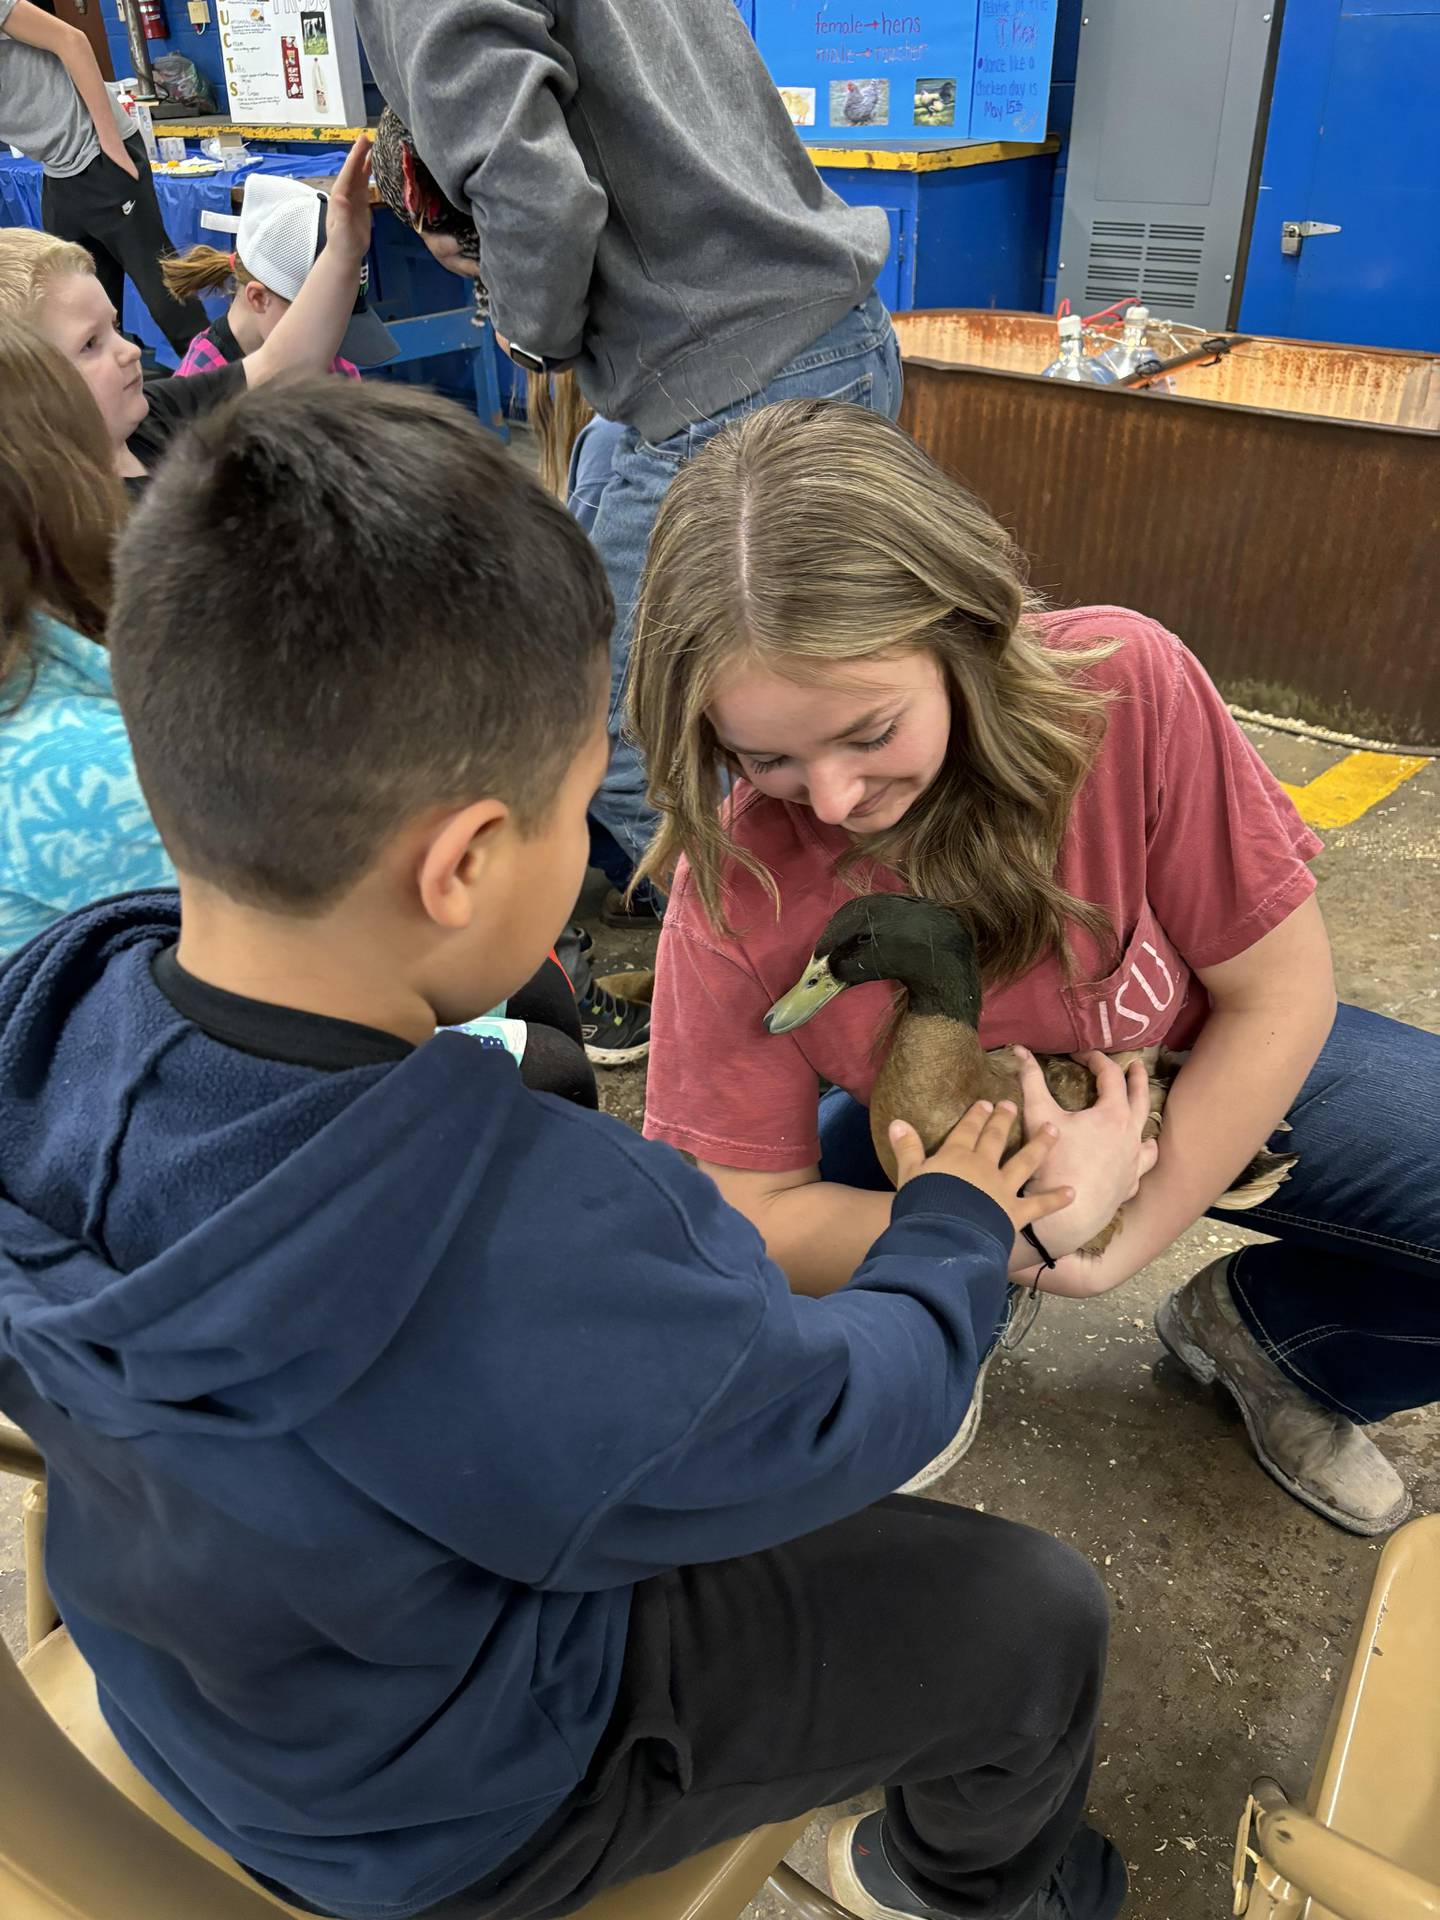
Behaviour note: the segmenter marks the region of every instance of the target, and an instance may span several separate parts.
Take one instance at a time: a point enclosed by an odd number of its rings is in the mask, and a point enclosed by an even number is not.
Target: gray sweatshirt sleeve
[[[404,0],[360,0],[357,10],[368,55],[383,91],[412,131],[418,150],[451,200],[471,207],[481,239],[481,269],[498,331],[524,348],[556,360],[571,359],[581,351],[596,245],[609,213],[605,191],[590,175],[570,135],[565,113],[578,84],[572,59],[551,33],[552,10],[536,0],[431,0],[421,9]]]

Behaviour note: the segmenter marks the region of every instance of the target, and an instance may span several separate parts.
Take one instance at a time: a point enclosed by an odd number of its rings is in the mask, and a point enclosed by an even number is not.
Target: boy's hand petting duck
[[[1102,1212],[1065,1245],[1060,1217],[1049,1231],[1053,1253],[1100,1254],[1123,1228],[1123,1206],[1155,1159],[1164,1101],[1182,1059],[1156,1048],[1119,1056],[1091,1054],[1084,1065],[1067,1055],[1037,1058],[1014,1046],[987,1052],[980,1045],[981,982],[973,939],[963,916],[944,906],[901,895],[873,894],[848,902],[829,920],[799,981],[766,1014],[766,1030],[776,1035],[794,1031],[849,985],[893,981],[901,991],[894,1035],[870,1097],[870,1135],[891,1182],[898,1178],[890,1124],[899,1119],[914,1129],[926,1153],[931,1155],[976,1101],[1024,1103],[1026,1128],[1012,1112],[1008,1140],[1012,1148],[1047,1124],[1058,1129],[1061,1141],[1044,1163],[1046,1183],[1079,1185],[1065,1164],[1065,1114],[1114,1119],[1118,1140],[1128,1124],[1140,1150],[1133,1164],[1121,1161],[1120,1189],[1102,1200]],[[1261,1150],[1218,1204],[1232,1211],[1259,1205],[1286,1179],[1297,1158]]]
[[[1069,1205],[1075,1194],[1067,1186],[1026,1193],[1026,1188],[1055,1143],[1056,1127],[1046,1122],[1024,1146],[1009,1150],[1016,1109],[1012,1102],[979,1101],[970,1107],[934,1152],[927,1153],[912,1125],[897,1119],[890,1123],[888,1134],[896,1166],[894,1181],[898,1189],[924,1173],[941,1173],[960,1178],[986,1194],[1006,1212],[1016,1233]]]

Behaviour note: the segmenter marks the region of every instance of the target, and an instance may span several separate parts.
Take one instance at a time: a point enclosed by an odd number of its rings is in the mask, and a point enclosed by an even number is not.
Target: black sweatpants
[[[527,1022],[526,1046],[520,1068],[522,1082],[532,1090],[556,1094],[594,1111],[599,1107],[595,1072],[584,1051],[578,1009],[570,982],[560,962],[551,956],[507,1004],[507,1016]]]
[[[99,280],[118,315],[123,315],[124,278],[128,273],[153,318],[175,351],[182,357],[191,339],[209,323],[200,300],[176,301],[165,288],[159,259],[174,252],[163,222],[150,165],[142,140],[137,136],[126,142],[126,149],[138,171],[139,180],[132,180],[102,152],[80,173],[65,179],[44,178],[42,190],[42,223],[47,233],[84,245],[93,255]]]
[[[850,1519],[772,1550],[654,1578],[636,1589],[620,1695],[583,1785],[515,1858],[476,1887],[426,1911],[425,1920],[528,1920],[569,1913],[603,1889],[664,1868],[722,1841],[883,1785],[896,1868],[929,1903],[959,1916],[1008,1915],[1045,1882],[1083,1814],[1109,1629],[1105,1592],[1091,1564],[1052,1537],[999,1518],[935,1502],[895,1496]]]

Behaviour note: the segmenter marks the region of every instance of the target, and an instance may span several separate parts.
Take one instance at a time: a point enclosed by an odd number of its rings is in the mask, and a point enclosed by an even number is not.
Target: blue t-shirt
[[[17,678],[0,693],[0,957],[10,954],[62,915],[102,898],[174,882],[174,873],[141,791],[125,726],[113,691],[108,657],[103,647],[46,615],[31,621],[36,669],[33,687],[16,712],[4,711],[24,684]]]

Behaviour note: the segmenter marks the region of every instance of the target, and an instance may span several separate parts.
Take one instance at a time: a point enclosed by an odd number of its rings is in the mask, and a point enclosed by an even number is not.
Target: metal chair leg
[[[44,1536],[46,1512],[46,1489],[42,1480],[27,1487],[22,1504],[22,1527],[25,1563],[25,1583],[27,1647],[32,1649],[59,1624],[59,1615],[47,1584],[44,1571]]]
[[[768,1883],[799,1920],[855,1920],[850,1910],[840,1905],[816,1887],[782,1860],[769,1877]]]

